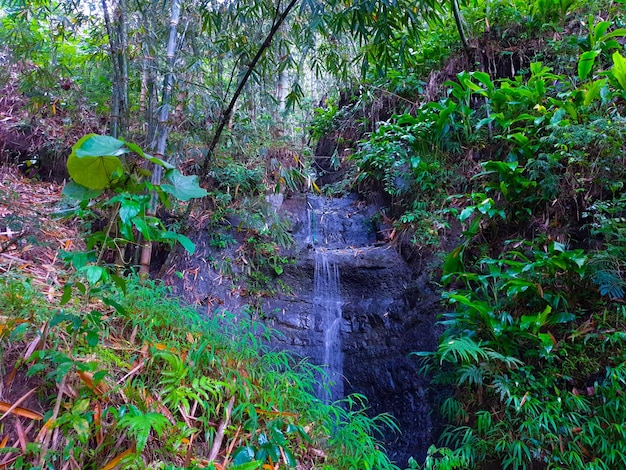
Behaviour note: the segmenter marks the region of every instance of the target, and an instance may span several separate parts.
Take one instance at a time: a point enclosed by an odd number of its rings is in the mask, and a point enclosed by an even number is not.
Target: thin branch
[[[249,65],[226,109],[222,114],[221,118],[213,138],[208,148],[207,154],[202,164],[199,176],[201,181],[206,181],[211,160],[224,129],[229,120],[239,97],[263,54],[270,46],[274,36],[286,19],[293,8],[298,2],[298,0],[291,0],[281,15],[274,19],[273,25],[267,36]]]

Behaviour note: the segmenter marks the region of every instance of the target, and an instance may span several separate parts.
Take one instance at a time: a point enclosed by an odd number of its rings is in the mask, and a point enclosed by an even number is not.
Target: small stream
[[[324,334],[323,346],[324,350],[322,366],[327,368],[327,378],[326,383],[321,383],[318,393],[321,398],[328,403],[343,397],[343,361],[341,345],[342,306],[343,302],[341,297],[339,269],[337,264],[329,259],[326,250],[316,248],[314,256],[315,260],[314,275],[314,290],[313,297],[315,306],[319,308],[319,327]]]

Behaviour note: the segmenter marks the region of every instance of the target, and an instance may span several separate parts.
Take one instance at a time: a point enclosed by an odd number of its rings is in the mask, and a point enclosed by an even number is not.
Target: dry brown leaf
[[[130,448],[118,455],[108,462],[102,469],[103,470],[111,470],[115,468],[121,461],[122,459],[131,454],[136,450],[134,448]]]
[[[18,438],[22,452],[26,452],[26,448],[28,440],[25,432],[19,419],[15,419],[15,428]]]
[[[104,436],[102,427],[101,423],[102,417],[102,406],[100,402],[96,402],[94,406],[94,415],[93,417],[95,429],[97,429],[96,436],[96,441],[98,448],[104,440]]]
[[[15,415],[35,420],[42,420],[44,416],[39,413],[19,406],[20,404],[36,391],[36,388],[33,388],[12,404],[0,400],[0,412],[5,413],[0,417],[0,421],[9,414],[11,413]]]
[[[91,390],[100,398],[108,392],[108,388],[105,382],[102,380],[96,384],[94,382],[92,373],[81,371],[77,371],[77,374],[87,387]]]
[[[9,436],[7,434],[0,443],[0,449],[5,448],[8,441]]]
[[[28,409],[13,405],[4,401],[0,401],[0,411],[5,413],[0,419],[7,415],[11,413],[16,415],[22,417],[35,420],[43,420],[43,415],[34,411]]]

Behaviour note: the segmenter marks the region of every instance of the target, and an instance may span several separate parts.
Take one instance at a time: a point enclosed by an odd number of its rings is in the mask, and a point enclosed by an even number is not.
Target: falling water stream
[[[342,309],[343,301],[341,296],[339,267],[332,258],[333,250],[329,248],[327,239],[324,235],[324,226],[325,212],[323,207],[315,211],[309,204],[308,211],[308,232],[307,241],[313,249],[314,263],[314,279],[313,302],[316,312],[316,327],[323,335],[323,357],[320,357],[321,365],[326,369],[327,377],[322,379],[318,391],[318,396],[327,402],[343,398],[343,362],[341,342]]]
[[[338,265],[330,259],[326,250],[316,248],[315,253],[314,288],[314,303],[319,309],[319,327],[324,335],[324,352],[322,365],[326,368],[328,378],[326,383],[320,384],[319,396],[329,402],[343,397],[343,363],[340,334],[342,319],[342,302],[340,290],[340,281]]]

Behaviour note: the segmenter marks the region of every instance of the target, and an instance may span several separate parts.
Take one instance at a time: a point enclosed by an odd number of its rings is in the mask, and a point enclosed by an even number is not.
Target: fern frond
[[[478,343],[468,337],[451,337],[444,340],[440,345],[438,351],[441,365],[444,361],[454,363],[466,363],[477,362],[488,357],[487,351]]]

